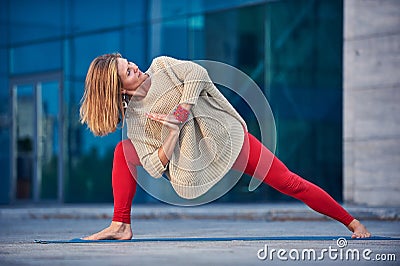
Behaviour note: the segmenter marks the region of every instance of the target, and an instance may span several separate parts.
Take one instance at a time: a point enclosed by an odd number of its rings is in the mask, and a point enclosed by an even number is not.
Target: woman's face
[[[139,69],[137,65],[131,62],[124,58],[117,58],[118,66],[118,74],[122,83],[122,90],[126,93],[134,97],[145,97],[150,86],[141,86],[144,81],[148,78],[148,75],[144,73]]]

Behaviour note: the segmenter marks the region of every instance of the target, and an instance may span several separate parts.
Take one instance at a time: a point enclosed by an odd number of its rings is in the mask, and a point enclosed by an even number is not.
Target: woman
[[[322,189],[288,170],[286,166],[255,138],[247,130],[245,122],[213,84],[204,68],[190,61],[183,61],[167,57],[158,57],[154,59],[148,71],[144,73],[133,63],[125,59],[119,54],[107,54],[95,58],[90,65],[85,82],[85,90],[80,111],[81,123],[86,123],[94,135],[102,136],[115,131],[120,121],[126,120],[129,140],[122,141],[115,147],[112,176],[112,181],[114,200],[114,215],[110,226],[99,232],[85,238],[89,240],[102,239],[131,239],[132,235],[130,216],[132,200],[136,189],[136,166],[142,166],[151,175],[157,178],[165,174],[178,195],[183,198],[194,199],[204,194],[220,180],[230,168],[255,177],[283,193],[302,201],[311,208],[342,223],[352,232],[352,238],[362,238],[369,237],[370,233],[358,220],[353,217]]]

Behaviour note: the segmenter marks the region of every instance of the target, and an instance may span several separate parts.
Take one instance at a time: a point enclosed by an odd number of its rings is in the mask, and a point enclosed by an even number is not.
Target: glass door
[[[47,200],[54,201],[63,201],[62,130],[61,112],[62,98],[61,76],[57,74],[51,75],[41,75],[12,79],[13,120],[12,141],[12,171],[11,171],[13,199],[18,201],[25,200],[36,202]]]

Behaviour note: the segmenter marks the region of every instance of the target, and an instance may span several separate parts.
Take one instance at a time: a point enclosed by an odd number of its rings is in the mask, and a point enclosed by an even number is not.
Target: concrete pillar
[[[344,130],[343,134],[344,152],[344,200],[347,202],[372,206],[400,206],[400,0],[344,0],[344,48],[343,85],[344,93],[343,116]]]

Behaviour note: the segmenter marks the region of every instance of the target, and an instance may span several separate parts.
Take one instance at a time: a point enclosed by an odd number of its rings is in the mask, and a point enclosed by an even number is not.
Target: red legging
[[[302,201],[315,211],[328,216],[348,226],[354,218],[342,207],[326,192],[317,186],[304,179],[292,172],[258,140],[248,132],[245,138],[242,150],[232,168],[263,180],[263,182],[283,193]],[[114,200],[114,212],[113,221],[123,222],[130,224],[131,220],[130,217],[132,201],[136,190],[136,181],[132,175],[137,176],[136,166],[141,166],[138,156],[134,147],[129,140],[125,140],[118,143],[115,149],[112,176],[112,181]],[[129,168],[126,160],[130,161]],[[269,167],[271,160],[273,160],[270,169]],[[256,166],[260,160],[260,166]],[[125,160],[124,150],[127,157]],[[270,163],[263,164],[262,161]]]

